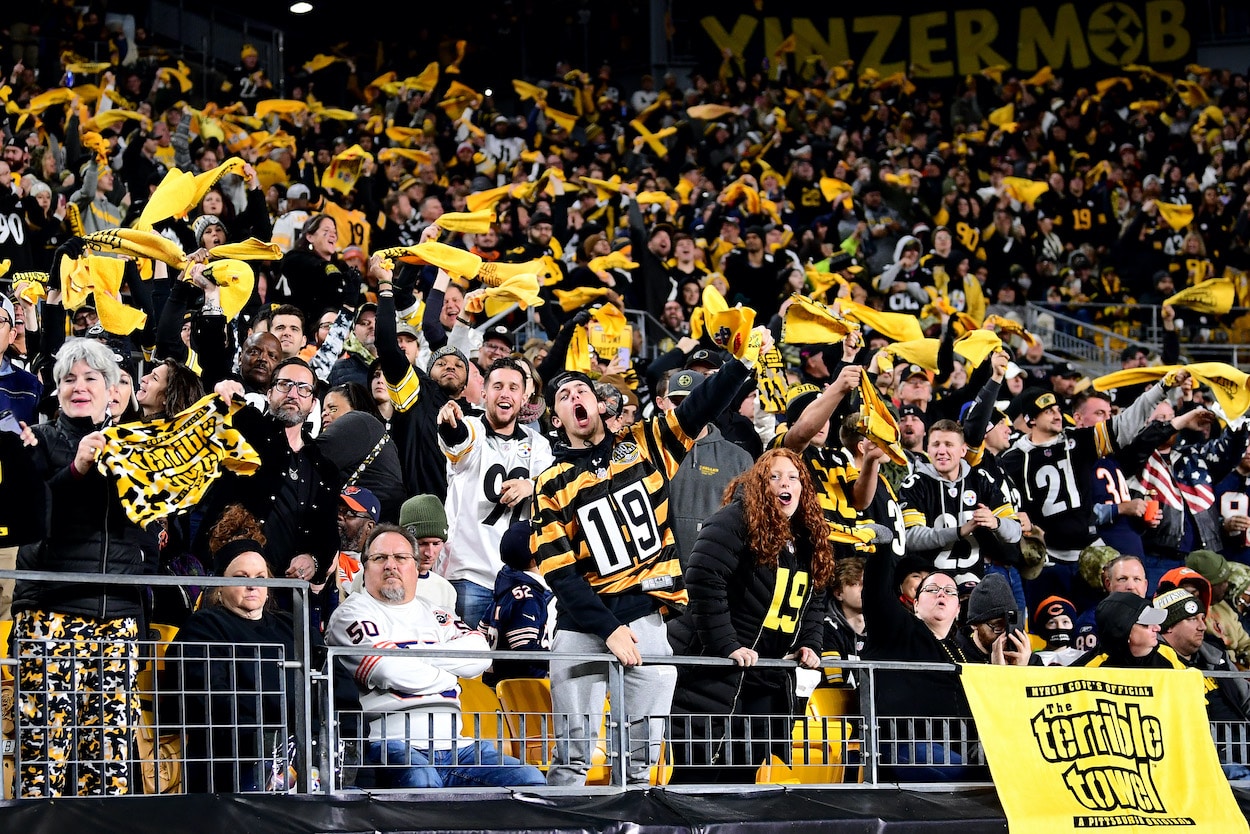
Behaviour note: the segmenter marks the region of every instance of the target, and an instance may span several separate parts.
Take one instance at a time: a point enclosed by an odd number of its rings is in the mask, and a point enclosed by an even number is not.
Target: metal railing
[[[294,580],[203,577],[121,576],[0,571],[0,578],[133,586],[217,586],[262,585],[284,595],[297,625],[294,656],[288,657],[277,647],[262,656],[216,644],[185,643],[172,655],[165,640],[134,641],[143,664],[133,694],[143,709],[137,730],[147,741],[131,756],[134,794],[188,793],[187,768],[235,765],[240,772],[250,767],[267,776],[264,786],[210,783],[216,792],[274,791],[332,795],[354,790],[437,794],[441,789],[379,788],[358,777],[379,767],[365,758],[369,723],[387,719],[433,739],[438,731],[430,713],[367,713],[358,709],[336,709],[334,670],[346,659],[359,656],[482,657],[482,652],[415,646],[411,648],[328,647],[324,661],[312,662],[307,584]],[[650,765],[653,784],[715,790],[726,766],[748,771],[755,783],[794,784],[831,789],[843,786],[892,787],[900,783],[953,787],[984,786],[989,780],[973,719],[964,716],[881,716],[877,706],[878,675],[911,672],[959,674],[955,664],[845,660],[828,664],[857,671],[858,688],[838,690],[840,706],[814,709],[815,695],[798,714],[731,715],[711,714],[634,715],[626,696],[628,669],[606,654],[561,654],[561,659],[602,664],[608,673],[604,712],[566,716],[573,722],[583,722],[588,736],[602,735],[601,779],[575,789],[528,785],[524,790],[554,793],[620,791],[632,788],[627,776],[634,766]],[[252,726],[213,717],[167,721],[159,708],[161,699],[183,701],[208,692],[185,685],[170,667],[200,650],[222,652],[218,663],[240,658],[248,665],[275,671],[273,686],[239,692],[213,685],[212,696],[276,697],[291,707]],[[517,708],[495,700],[483,705],[468,687],[494,694],[476,679],[463,681],[463,729],[440,740],[452,747],[484,741],[543,771],[553,765],[552,752],[561,742],[550,706]],[[1250,722],[1211,722],[1212,734],[1222,765],[1250,762]],[[183,743],[194,733],[250,731],[263,740],[221,755],[189,752]],[[31,693],[16,670],[33,640],[18,640],[16,652],[0,657],[0,671],[19,704]],[[644,657],[644,664],[724,671],[735,667],[727,657]],[[665,727],[659,751],[648,746],[642,763],[634,727],[658,721]],[[15,738],[30,728],[30,719],[17,708],[12,717]],[[756,670],[794,670],[792,661],[759,660]],[[492,659],[533,660],[533,652],[489,652]],[[299,682],[295,692],[286,691],[286,673],[294,671]],[[15,771],[21,775],[23,764],[21,746],[16,744]],[[1226,672],[1208,676],[1247,678],[1250,673]],[[713,757],[709,738],[725,750]],[[463,766],[491,766],[479,758]],[[292,743],[287,746],[283,727],[289,727]],[[468,790],[508,791],[507,786]],[[96,717],[88,716],[80,726],[94,725]],[[685,777],[669,785],[678,771]]]
[[[1160,307],[1156,305],[1126,304],[1063,304],[1061,309],[1031,302],[1026,305],[1026,326],[1040,337],[1055,354],[1087,366],[1087,370],[1104,373],[1120,369],[1119,354],[1125,347],[1134,346],[1158,354],[1163,332]],[[1213,337],[1207,341],[1190,339],[1190,331],[1200,329],[1184,325],[1178,333],[1182,358],[1191,361],[1221,361],[1240,368],[1250,363],[1250,343],[1218,340],[1218,336],[1224,332],[1219,326],[1209,327]],[[1120,330],[1110,328],[1111,321],[1103,315],[1107,309],[1124,310],[1126,315],[1115,317],[1128,325]],[[1250,308],[1235,307],[1222,319],[1236,319],[1250,312]],[[1194,314],[1180,313],[1184,319],[1192,318]]]

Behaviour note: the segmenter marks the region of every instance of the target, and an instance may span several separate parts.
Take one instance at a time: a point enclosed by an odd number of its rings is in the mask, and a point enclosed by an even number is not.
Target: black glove
[[[590,311],[586,309],[581,309],[574,315],[573,315],[569,321],[570,326],[585,326],[591,321],[592,315]]]
[[[358,305],[362,289],[363,278],[359,270],[354,267],[349,267],[344,270],[342,301],[344,306],[354,308]]]

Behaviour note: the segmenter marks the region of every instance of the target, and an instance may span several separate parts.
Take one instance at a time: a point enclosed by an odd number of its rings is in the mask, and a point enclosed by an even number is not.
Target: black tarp
[[[518,794],[510,797],[482,794],[343,796],[202,795],[9,801],[0,803],[0,831],[27,834],[67,834],[71,832],[126,832],[130,834],[171,834],[186,831],[210,831],[225,834],[405,834],[409,832],[557,832],[564,834],[760,834],[774,831],[798,834],[806,832],[908,834],[1007,832],[1007,823],[995,792],[990,788],[935,792],[893,789],[858,789],[750,788],[734,793],[689,793],[670,790],[652,790],[593,796]],[[1250,790],[1233,789],[1243,812],[1250,810]]]

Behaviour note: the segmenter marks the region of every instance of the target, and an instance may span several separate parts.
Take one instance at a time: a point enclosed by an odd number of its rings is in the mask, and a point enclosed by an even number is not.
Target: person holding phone
[[[968,661],[1004,665],[1042,665],[1040,659],[1033,657],[1029,638],[1024,629],[1017,602],[1006,579],[1002,574],[990,573],[985,576],[970,593],[967,609],[967,626],[956,636],[956,641]]]

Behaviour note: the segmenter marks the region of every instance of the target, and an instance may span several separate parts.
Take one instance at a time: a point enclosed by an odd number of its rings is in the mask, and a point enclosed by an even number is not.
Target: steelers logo
[[[1105,63],[1116,66],[1136,61],[1142,51],[1144,43],[1144,27],[1138,14],[1126,4],[1118,2],[1102,4],[1090,14],[1086,28],[1089,48],[1096,58]]]

